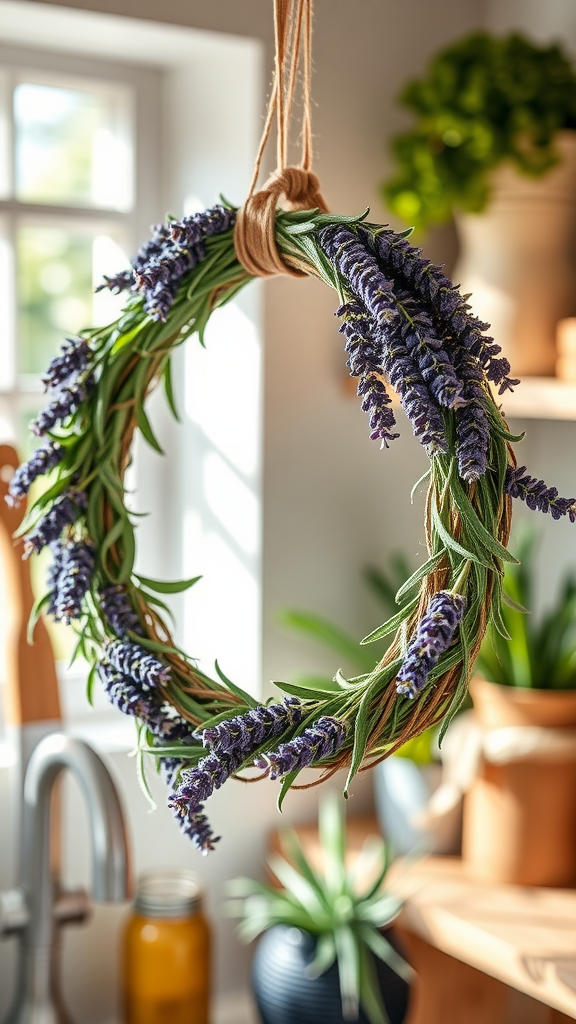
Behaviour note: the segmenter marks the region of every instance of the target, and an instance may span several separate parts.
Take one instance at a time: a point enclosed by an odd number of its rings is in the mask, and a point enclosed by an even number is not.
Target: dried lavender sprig
[[[46,408],[41,411],[36,419],[31,422],[30,427],[34,435],[41,436],[54,427],[56,423],[63,421],[73,414],[86,399],[95,382],[93,375],[89,374],[84,380],[67,384],[61,388],[56,397]]]
[[[106,288],[114,294],[118,294],[124,291],[133,290],[135,283],[135,278],[134,271],[126,269],[119,272],[111,276],[103,275],[103,282],[96,287],[95,291],[98,292]]]
[[[21,464],[15,471],[9,483],[6,501],[10,506],[15,507],[19,505],[21,500],[26,497],[34,481],[39,477],[45,475],[58,465],[66,453],[66,449],[56,442],[50,441],[35,450],[28,461]]]
[[[117,671],[109,662],[99,662],[98,671],[105,690],[111,702],[123,713],[139,719],[155,737],[167,742],[193,743],[193,726],[180,716],[171,705],[166,702],[158,691],[153,689],[145,690],[139,683]]]
[[[396,292],[396,299],[404,315],[402,333],[407,349],[417,366],[428,389],[439,405],[451,409],[457,409],[466,403],[463,385],[454,365],[451,351],[443,339],[439,337],[430,318],[411,292],[398,288]]]
[[[380,360],[380,372],[384,372],[399,395],[401,403],[412,424],[415,435],[425,447],[429,455],[447,451],[448,446],[442,416],[427,388],[414,361],[407,348],[402,332],[410,327],[405,319],[392,310],[389,317],[378,324],[371,318],[360,300],[356,298],[342,307],[346,316],[353,318],[355,336],[363,340],[373,354],[370,358],[369,366],[376,361],[378,352]],[[385,433],[378,435],[389,441],[394,435]],[[388,421],[382,416],[383,428],[387,429]]]
[[[468,400],[465,406],[456,410],[456,449],[459,476],[467,482],[471,483],[481,478],[487,470],[489,457],[490,437],[490,426],[485,407],[485,394],[483,388],[484,372],[468,350],[461,347],[455,353],[455,362],[464,385],[464,393]]]
[[[218,755],[222,752],[241,755],[243,761],[264,742],[278,737],[301,721],[303,713],[303,703],[296,697],[286,696],[281,704],[260,705],[224,721],[213,727],[199,731],[202,738],[203,745]]]
[[[406,239],[392,231],[384,229],[374,232],[367,228],[360,227],[359,232],[377,256],[385,274],[402,278],[413,294],[422,300],[440,321],[444,330],[449,330],[453,337],[477,358],[489,379],[499,386],[500,395],[506,390],[511,390],[521,381],[509,378],[510,370],[509,361],[503,357],[497,358],[502,349],[483,333],[490,327],[472,314],[464,296],[440,268],[421,255],[422,250],[411,245]]]
[[[395,282],[385,277],[376,259],[357,236],[346,227],[331,225],[321,230],[319,234],[320,244],[339,272],[349,282],[350,286],[385,337],[387,325],[393,331],[395,326],[401,327],[408,350],[426,385],[438,403],[448,408],[453,408],[462,404],[461,387],[443,342],[436,332],[431,319],[414,301],[412,296],[401,289],[397,291]]]
[[[270,778],[274,780],[294,771],[298,771],[335,754],[342,745],[346,737],[347,727],[345,722],[335,718],[323,716],[291,741],[281,744],[276,751],[257,756],[254,761],[255,765],[266,770]]]
[[[352,377],[360,377],[357,392],[362,398],[361,408],[370,416],[370,439],[381,441],[381,446],[389,447],[389,442],[397,438],[400,434],[391,432],[396,422],[391,406],[391,401],[384,383],[375,374],[383,373],[381,348],[376,346],[372,337],[365,337],[369,332],[368,316],[358,300],[346,303],[337,310],[336,315],[344,318],[339,330],[346,338],[345,349],[348,355],[347,365]]]
[[[401,331],[389,332],[384,359],[384,370],[392,386],[400,396],[401,404],[412,424],[414,434],[424,447],[431,459],[435,454],[448,452],[448,445],[444,423],[439,409],[433,402],[427,389],[402,337]]]
[[[553,487],[548,487],[544,481],[535,478],[526,473],[526,466],[514,467],[509,465],[506,474],[504,486],[505,492],[513,498],[518,498],[526,503],[531,510],[546,513],[550,512],[553,519],[557,520],[568,514],[571,523],[576,522],[576,499],[559,497],[557,489]]]
[[[142,271],[136,273],[136,289],[143,294],[145,298],[144,309],[153,319],[165,321],[176,296],[180,282],[183,276],[205,258],[205,249],[200,243],[194,250],[166,250],[163,255],[150,261]]]
[[[202,239],[211,235],[223,233],[233,227],[236,219],[236,211],[216,203],[216,205],[210,209],[187,216],[178,221],[172,222],[170,226],[171,236],[174,242],[182,248],[190,248],[198,244]]]
[[[53,591],[50,604],[50,610],[55,619],[69,624],[72,620],[81,617],[83,599],[90,586],[95,564],[94,549],[90,542],[69,541],[66,545],[60,545],[56,559],[58,572],[54,563],[51,575],[53,582]]]
[[[181,829],[186,836],[192,840],[198,850],[205,856],[215,849],[215,844],[220,840],[221,836],[215,836],[207,816],[204,812],[204,807],[201,803],[194,811],[187,812],[181,808],[175,809],[170,803],[170,796],[167,802],[174,812]]]
[[[220,837],[214,837],[207,818],[203,811],[205,802],[215,790],[219,789],[231,775],[237,771],[244,759],[241,753],[221,751],[217,754],[211,753],[199,761],[196,767],[181,771],[179,784],[168,797],[168,804],[177,818],[182,829],[202,852],[206,853],[214,848],[214,844]]]
[[[413,699],[424,687],[431,672],[438,662],[441,656],[451,644],[466,607],[466,600],[464,596],[450,591],[437,591],[430,600],[425,613],[418,624],[415,634],[409,644],[396,680],[396,688],[398,693]]]
[[[67,338],[61,348],[61,353],[52,360],[42,379],[46,389],[57,389],[72,376],[76,377],[87,368],[92,359],[92,352],[86,340]]]
[[[54,503],[50,510],[24,538],[25,548],[24,557],[28,557],[34,550],[37,554],[46,546],[57,540],[65,527],[76,521],[86,507],[87,501],[85,492],[69,489],[58,501]]]
[[[212,235],[225,232],[233,226],[236,212],[218,204],[210,209],[164,225],[155,225],[151,239],[145,243],[131,260],[133,272],[125,271],[110,278],[106,278],[100,288],[105,287],[118,291],[130,288],[141,293],[145,299],[144,310],[154,319],[165,321],[176,296],[181,278],[206,256],[204,240]]]
[[[115,670],[142,686],[155,687],[164,685],[170,681],[170,669],[156,657],[138,643],[123,639],[119,639],[107,644],[105,655],[107,660]]]
[[[139,618],[132,606],[125,589],[122,585],[110,585],[101,589],[99,595],[102,612],[112,630],[119,639],[127,636],[128,631],[141,634],[143,633]]]

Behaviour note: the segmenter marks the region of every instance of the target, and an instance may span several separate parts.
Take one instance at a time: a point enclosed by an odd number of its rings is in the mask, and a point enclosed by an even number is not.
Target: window
[[[107,323],[119,314],[124,297],[94,290],[105,274],[121,269],[141,240],[136,214],[137,198],[158,217],[160,206],[159,196],[146,195],[146,181],[137,168],[137,88],[123,69],[107,66],[105,77],[87,62],[85,75],[71,70],[69,59],[30,53],[2,51],[0,58],[0,436],[14,445],[24,459],[35,445],[28,424],[46,401],[40,377],[64,340],[86,326]],[[66,717],[75,719],[86,709],[81,665],[69,672],[65,667],[76,640],[70,630],[47,621],[59,666]],[[32,562],[33,575],[45,575],[49,554]],[[150,72],[157,86],[158,71]]]
[[[9,292],[13,300],[0,330],[0,370],[10,354],[13,361],[9,387],[0,380],[0,440],[26,439],[28,421],[43,400],[38,373],[25,374],[17,336],[14,221],[51,223],[51,227],[93,231],[85,278],[118,268],[116,259],[100,257],[96,239],[109,238],[129,255],[149,234],[150,225],[170,214],[180,215],[216,202],[220,193],[239,203],[246,193],[261,126],[263,87],[263,46],[257,40],[22,0],[0,0],[0,72],[2,79],[0,130],[10,136],[11,156],[0,167],[0,218],[11,220],[11,232],[4,230],[0,274],[0,318],[4,315],[3,296]],[[256,283],[214,322],[207,351],[191,344],[177,353],[174,376],[182,424],[173,424],[160,394],[151,398],[151,415],[167,456],[162,458],[144,444],[137,445],[138,479],[129,483],[137,493],[139,511],[150,513],[138,523],[138,567],[144,575],[174,579],[204,573],[204,583],[172,601],[177,623],[176,639],[211,673],[215,655],[228,675],[241,685],[260,693],[261,621],[261,314],[262,292]],[[13,148],[14,86],[19,83],[66,89],[82,94],[65,116],[78,119],[84,138],[92,130],[131,144],[132,202],[106,199],[106,179],[92,185],[100,165],[91,146],[69,201],[52,196],[25,200],[14,196]],[[96,745],[114,746],[112,714],[127,727],[127,744],[133,741],[131,722],[107,706],[98,686],[93,689],[103,713],[88,715],[82,676],[62,678],[65,710],[76,731]],[[226,438],[214,433],[214,412],[198,395],[199,379],[205,380],[214,396],[213,381],[228,379]],[[227,492],[244,495],[242,529],[226,517],[222,499]],[[42,280],[54,289],[65,275],[53,267]],[[69,290],[47,300],[57,302],[70,298]],[[74,272],[80,274],[80,258],[70,260]],[[95,727],[100,720],[106,733],[104,742]],[[96,319],[109,320],[107,315],[93,308]],[[249,387],[237,383],[249,375]]]
[[[135,205],[134,155],[135,149],[134,88],[124,82],[97,78],[67,74],[64,63],[60,73],[20,63],[8,64],[5,58],[0,72],[1,132],[4,143],[0,149],[0,259],[2,263],[0,306],[3,312],[0,370],[0,413],[3,435],[12,437],[23,454],[29,446],[28,421],[43,402],[40,376],[66,336],[91,323],[104,323],[117,314],[121,300],[107,292],[94,293],[105,269],[123,267],[135,245],[133,217]]]

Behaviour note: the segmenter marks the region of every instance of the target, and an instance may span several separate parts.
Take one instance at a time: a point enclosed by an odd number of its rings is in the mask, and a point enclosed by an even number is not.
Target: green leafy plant
[[[559,129],[576,127],[576,78],[569,59],[558,46],[539,46],[517,33],[499,39],[481,31],[468,36],[435,55],[423,77],[408,82],[400,96],[400,102],[417,116],[412,129],[394,137],[390,143],[398,165],[397,173],[382,187],[386,204],[406,222],[422,227],[448,220],[454,207],[476,213],[485,208],[490,192],[489,171],[509,159],[521,173],[535,177],[543,175],[559,161],[553,142]]]
[[[501,685],[539,689],[571,689],[576,687],[576,574],[569,575],[560,588],[556,602],[539,621],[526,610],[533,606],[536,540],[535,534],[527,533],[520,540],[516,550],[521,563],[507,566],[505,570],[505,589],[512,603],[503,606],[503,620],[510,639],[506,639],[491,626],[479,653],[477,664],[480,671],[488,680]]]
[[[366,646],[339,625],[311,611],[299,609],[282,609],[277,616],[278,621],[283,627],[305,639],[322,646],[334,654],[341,656],[358,676],[373,670],[375,664],[389,647],[391,638],[386,636],[376,643]],[[387,616],[393,616],[397,611],[396,595],[411,572],[408,560],[402,552],[396,552],[391,555],[387,572],[374,565],[366,567],[361,574],[363,579]],[[422,734],[407,742],[398,753],[421,764],[428,764],[435,760],[436,742],[436,729],[428,729]],[[337,680],[327,676],[306,674],[299,675],[295,681],[300,686],[316,686],[325,690],[337,687]]]
[[[229,884],[229,891],[235,898],[228,906],[230,913],[242,919],[237,932],[243,940],[249,942],[274,925],[285,924],[301,929],[316,937],[316,956],[308,969],[311,976],[319,977],[337,961],[343,1013],[347,1019],[356,1019],[361,1005],[372,1024],[385,1024],[387,1018],[378,984],[373,956],[380,958],[407,982],[412,979],[412,970],[380,932],[397,918],[402,905],[400,899],[383,888],[389,864],[388,850],[382,839],[374,836],[367,839],[358,858],[352,867],[346,867],[346,827],[340,804],[331,792],[320,801],[319,830],[322,867],[317,871],[306,856],[296,834],[288,829],[281,835],[284,856],[274,855],[269,858],[269,868],[282,888],[267,885],[248,878],[240,878]]]

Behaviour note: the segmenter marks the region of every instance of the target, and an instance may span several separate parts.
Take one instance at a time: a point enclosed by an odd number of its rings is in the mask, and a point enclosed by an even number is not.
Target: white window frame
[[[59,226],[115,236],[130,256],[149,233],[149,225],[163,217],[162,204],[160,153],[155,141],[160,131],[159,117],[150,117],[150,99],[162,90],[162,73],[156,68],[131,68],[117,64],[83,59],[81,72],[78,59],[64,53],[60,54],[0,46],[0,75],[2,79],[0,121],[3,126],[4,167],[0,169],[0,236],[5,241],[0,257],[5,263],[3,315],[0,325],[0,414],[7,425],[12,424],[16,436],[16,418],[28,409],[41,408],[45,403],[40,376],[17,373],[17,292],[15,246],[18,225]],[[14,144],[13,90],[21,81],[105,93],[117,106],[123,132],[128,137],[132,156],[130,205],[124,209],[99,206],[20,201],[16,198],[13,184]],[[61,661],[58,667],[64,718],[75,730],[100,746],[127,747],[133,742],[133,732],[131,720],[120,718],[96,687],[94,695],[96,714],[89,714],[83,683],[85,672],[82,667],[71,668]],[[152,102],[152,109],[159,115],[159,107]],[[120,268],[110,267],[110,274]]]

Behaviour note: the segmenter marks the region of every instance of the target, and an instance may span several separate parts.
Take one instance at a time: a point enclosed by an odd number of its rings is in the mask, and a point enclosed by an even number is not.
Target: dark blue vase
[[[253,990],[263,1024],[348,1024],[342,1014],[338,972],[336,963],[319,978],[313,979],[306,976],[306,968],[314,960],[315,940],[309,933],[284,925],[276,925],[264,933],[260,940],[253,962],[252,977]],[[385,1007],[391,1024],[402,1024],[407,1013],[409,986],[385,964],[374,958]],[[369,1024],[368,1018],[360,1011],[359,1024]]]

